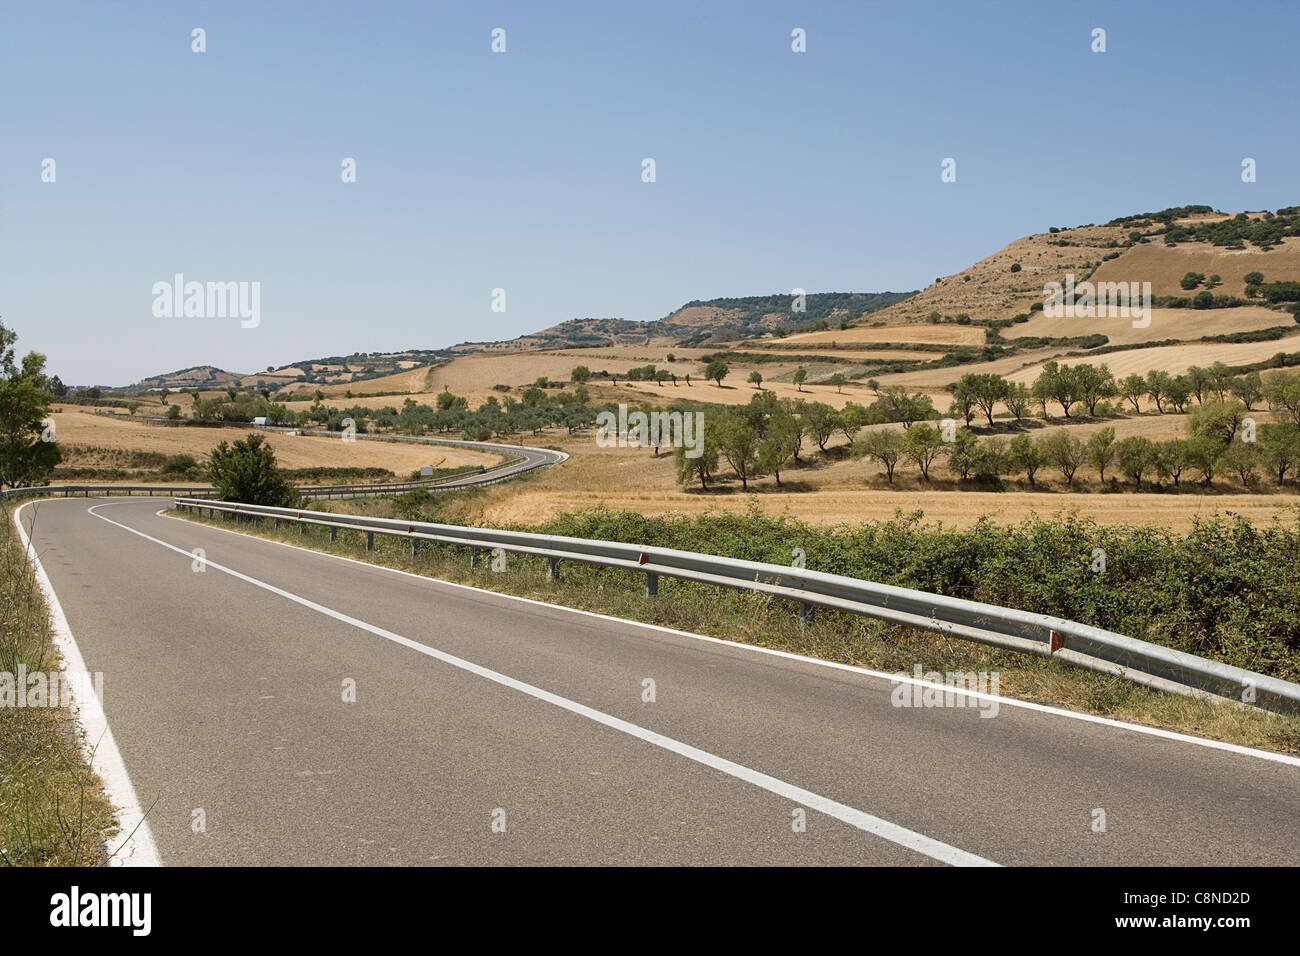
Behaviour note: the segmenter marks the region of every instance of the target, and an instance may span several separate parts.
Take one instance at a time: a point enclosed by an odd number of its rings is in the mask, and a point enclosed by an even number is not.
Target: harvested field
[[[469,465],[491,465],[500,460],[498,455],[450,447],[367,441],[344,442],[339,438],[288,435],[275,432],[261,432],[275,452],[279,463],[288,469],[318,466],[387,468],[401,476],[427,464],[447,468]],[[168,455],[189,454],[201,460],[221,441],[234,442],[249,432],[242,429],[150,426],[120,418],[73,412],[53,415],[59,441],[74,445],[106,447],[156,452]]]

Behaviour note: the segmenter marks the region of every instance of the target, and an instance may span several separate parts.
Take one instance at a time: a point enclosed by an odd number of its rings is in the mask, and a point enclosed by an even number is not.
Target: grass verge
[[[892,673],[911,673],[918,663],[923,671],[998,672],[1001,695],[1282,753],[1300,753],[1300,718],[1280,715],[1217,699],[1193,698],[1152,690],[1122,679],[1070,666],[1058,660],[980,645],[823,608],[810,626],[800,626],[792,601],[662,577],[657,598],[646,598],[641,574],[568,562],[561,566],[561,582],[549,580],[545,559],[508,554],[502,570],[494,571],[486,554],[479,567],[471,567],[467,547],[425,543],[414,558],[407,540],[376,535],[374,551],[366,551],[364,533],[340,530],[337,541],[330,542],[328,529],[309,526],[304,534],[294,525],[232,523],[192,512],[176,516],[369,562],[461,584]],[[358,509],[370,513],[381,509],[379,503],[369,502]]]
[[[74,716],[68,708],[55,706],[20,707],[0,705],[0,866],[81,866],[107,863],[106,841],[118,831],[112,808],[92,767],[93,754],[83,741]],[[19,539],[8,508],[0,508],[6,531],[0,535],[0,674],[17,675],[21,666],[28,674],[53,672],[62,662],[52,643],[49,613],[33,573],[31,562]]]

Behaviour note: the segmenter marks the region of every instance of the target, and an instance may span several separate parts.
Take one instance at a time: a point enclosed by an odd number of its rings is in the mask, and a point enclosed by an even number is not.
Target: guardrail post
[[[333,526],[330,529],[330,541],[333,542],[337,541],[338,528]]]
[[[300,535],[305,535],[306,529],[306,521],[300,521]]]
[[[366,531],[366,551],[374,551],[374,535],[373,531]]]
[[[280,520],[277,516],[275,519],[274,517],[274,522],[273,526],[275,530],[279,530],[280,524]]]
[[[800,602],[799,609],[799,618],[801,626],[808,626],[815,622],[815,606],[805,602]]]
[[[412,537],[411,542],[411,557],[414,558],[418,556],[420,545],[420,539]]]
[[[646,597],[654,597],[658,595],[659,576],[657,573],[650,572],[646,573],[645,590]]]
[[[560,577],[559,572],[559,567],[560,559],[556,557],[550,557],[548,560],[548,579],[558,581]]]
[[[471,568],[475,568],[479,566],[480,560],[480,549],[477,547],[470,547],[470,564]]]

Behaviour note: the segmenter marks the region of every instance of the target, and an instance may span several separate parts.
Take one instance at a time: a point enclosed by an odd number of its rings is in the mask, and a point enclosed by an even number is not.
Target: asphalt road
[[[1295,865],[1300,862],[1300,766],[1008,703],[986,718],[977,707],[895,708],[887,678],[425,580],[158,515],[160,500],[53,499],[27,505],[22,514],[88,669],[103,672],[104,709],[164,864],[862,864]],[[194,548],[204,549],[206,571],[195,571]],[[355,681],[356,702],[343,701],[346,681]],[[654,680],[654,702],[644,700],[646,679]]]

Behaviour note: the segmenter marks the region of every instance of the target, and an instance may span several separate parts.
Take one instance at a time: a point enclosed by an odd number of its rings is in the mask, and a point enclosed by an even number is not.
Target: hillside
[[[1300,279],[1300,207],[1231,215],[1195,205],[1113,219],[1108,224],[1058,228],[1017,239],[995,253],[950,276],[942,277],[919,293],[853,324],[891,325],[950,320],[964,314],[976,319],[1005,319],[1027,312],[1044,298],[1043,287],[1046,282],[1063,282],[1069,273],[1077,280],[1151,282],[1154,296],[1189,295],[1178,283],[1188,271],[1221,276],[1216,295],[1245,296],[1245,274],[1259,270],[1268,282]]]
[[[145,391],[164,388],[174,390],[193,388],[221,388],[239,382],[239,375],[208,365],[202,365],[154,376],[142,380],[134,386],[132,390]]]

